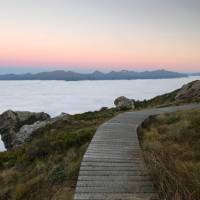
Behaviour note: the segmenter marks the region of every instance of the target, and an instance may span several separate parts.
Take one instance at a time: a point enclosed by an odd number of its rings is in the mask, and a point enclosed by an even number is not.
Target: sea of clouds
[[[103,107],[114,107],[113,101],[116,98],[123,95],[129,98],[139,100],[148,99],[171,91],[181,87],[184,84],[196,79],[200,79],[200,76],[192,76],[187,78],[165,79],[160,79],[154,80],[150,79],[146,80],[127,80],[105,81],[34,81],[0,81],[0,113],[1,113],[9,109],[19,111],[24,111],[45,112],[53,116],[59,115],[62,111],[71,114],[97,110]],[[3,150],[3,143],[0,141],[0,150]]]

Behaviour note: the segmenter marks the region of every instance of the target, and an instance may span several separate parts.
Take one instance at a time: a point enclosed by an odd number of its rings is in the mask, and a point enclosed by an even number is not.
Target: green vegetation
[[[149,100],[139,101],[135,101],[135,105],[136,109],[141,109],[155,107],[164,107],[174,105],[178,105],[182,103],[186,103],[193,102],[192,99],[185,101],[185,100],[183,101],[179,100],[175,100],[176,95],[179,90],[175,90],[175,91],[163,95],[157,96]]]
[[[197,110],[183,111],[168,114],[164,114],[153,117],[148,124],[148,126],[145,126],[140,134],[141,144],[144,151],[144,156],[151,174],[160,194],[163,199],[172,200],[195,200],[200,199],[200,109],[195,109]]]
[[[86,150],[89,143],[98,126],[105,121],[114,116],[118,112],[113,109],[107,109],[106,108],[95,112],[91,112],[70,116],[68,120],[60,120],[40,131],[37,136],[28,143],[17,149],[10,151],[0,153],[0,200],[59,200],[70,200],[72,199],[76,182],[80,165],[83,155]]]
[[[170,106],[183,104],[188,103],[195,103],[200,102],[200,97],[199,93],[200,89],[199,80],[197,80],[189,83],[181,88],[176,90],[169,93],[164,94],[159,96],[157,96],[149,100],[139,101],[135,101],[135,105],[136,109],[141,109],[155,107],[165,107]]]

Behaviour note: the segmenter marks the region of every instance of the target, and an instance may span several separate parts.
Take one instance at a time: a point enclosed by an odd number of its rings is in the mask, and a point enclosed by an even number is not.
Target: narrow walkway
[[[157,109],[152,109],[134,112],[127,112],[119,115],[100,126],[92,140],[84,157],[81,166],[78,179],[75,196],[75,200],[153,200],[158,199],[152,182],[147,172],[140,147],[137,135],[137,128],[143,121],[151,115],[159,114],[160,113],[193,108],[200,107],[198,104],[191,104],[182,106],[161,108]]]

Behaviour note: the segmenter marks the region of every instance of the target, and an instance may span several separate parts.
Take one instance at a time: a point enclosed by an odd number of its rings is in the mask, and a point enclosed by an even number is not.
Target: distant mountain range
[[[192,73],[189,75],[194,76],[200,76],[200,73]]]
[[[0,80],[61,80],[70,81],[91,80],[122,80],[143,79],[155,79],[170,78],[187,77],[189,74],[175,72],[163,70],[146,71],[142,72],[130,71],[125,70],[119,71],[112,71],[108,73],[105,73],[98,71],[91,73],[83,74],[85,73],[79,73],[71,71],[57,70],[58,71],[47,72],[43,72],[35,74],[28,73],[26,74],[8,74],[0,75]],[[194,75],[199,75],[197,74],[191,74]]]

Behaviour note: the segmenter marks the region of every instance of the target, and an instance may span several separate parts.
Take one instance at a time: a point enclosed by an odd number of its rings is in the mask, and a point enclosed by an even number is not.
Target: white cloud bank
[[[71,114],[97,110],[104,106],[112,108],[114,99],[119,96],[123,95],[129,98],[142,100],[143,99],[148,99],[153,97],[176,89],[180,87],[184,84],[193,80],[200,79],[200,77],[194,77],[173,79],[144,80],[127,80],[105,81],[77,81],[73,82],[59,81],[0,81],[0,113],[1,113],[9,109],[20,111],[28,111],[41,112],[41,111],[49,113],[52,117],[64,112]],[[0,150],[3,150],[3,145],[0,141]]]

